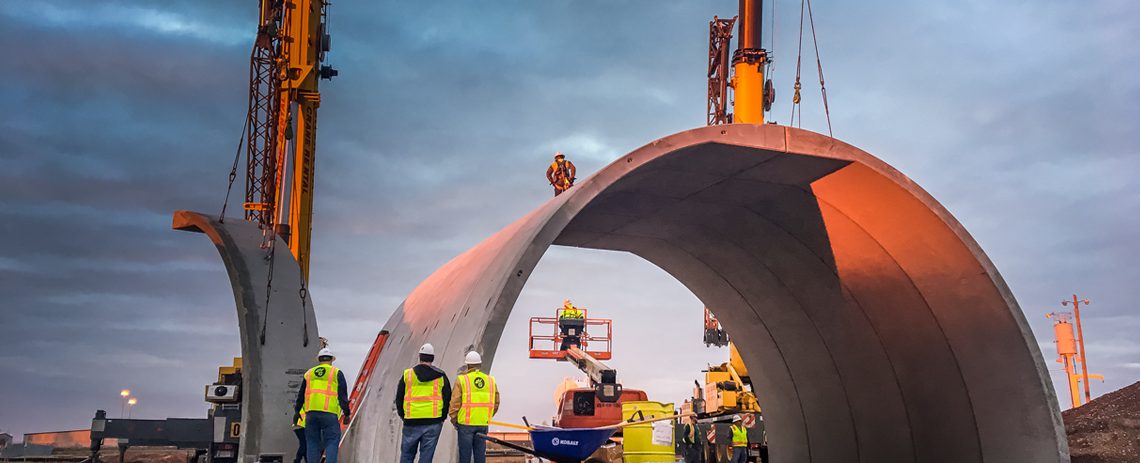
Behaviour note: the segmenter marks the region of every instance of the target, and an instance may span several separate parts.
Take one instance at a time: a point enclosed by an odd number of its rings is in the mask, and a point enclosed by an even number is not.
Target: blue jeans
[[[457,424],[458,440],[458,463],[472,463],[473,458],[475,463],[486,463],[486,440],[475,437],[475,433],[487,434],[488,430],[488,426],[470,426]]]
[[[308,411],[305,416],[306,420],[305,434],[306,440],[306,463],[311,462],[320,463],[321,454],[323,449],[326,463],[336,463],[341,435],[341,430],[338,416],[331,413],[316,411]]]
[[[747,459],[748,450],[746,446],[734,446],[732,449],[732,463],[745,463]]]
[[[441,423],[411,426],[405,425],[402,432],[400,463],[413,463],[418,448],[420,456],[419,463],[431,463],[436,449],[443,425],[442,421]]]

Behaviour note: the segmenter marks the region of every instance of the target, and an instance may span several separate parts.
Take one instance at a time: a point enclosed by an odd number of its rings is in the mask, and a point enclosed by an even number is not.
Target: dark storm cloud
[[[23,397],[4,405],[0,427],[20,432],[82,427],[95,408],[114,409],[120,387],[135,388],[147,417],[201,416],[200,387],[237,351],[236,318],[227,278],[205,237],[168,230],[172,209],[218,210],[245,111],[249,45],[256,13],[253,1],[0,2],[0,43],[6,44],[0,104],[9,109],[0,114],[0,308],[0,362],[39,387],[31,397],[0,385],[0,397]],[[553,150],[566,151],[586,174],[656,137],[703,124],[707,22],[713,14],[730,15],[736,2],[364,2],[336,1],[332,9],[333,61],[342,76],[322,86],[312,287],[323,333],[332,337],[343,367],[353,372],[382,322],[412,287],[443,262],[538,205],[550,194],[541,176]],[[835,134],[899,167],[946,205],[984,246],[1020,300],[1047,358],[1052,359],[1050,323],[1042,315],[1075,289],[1095,300],[1086,318],[1092,367],[1108,376],[1105,391],[1133,381],[1140,371],[1140,345],[1135,344],[1137,235],[1140,219],[1127,212],[1140,206],[1135,173],[1140,115],[1140,52],[1135,47],[1140,4],[1123,0],[1088,4],[996,2],[838,2],[815,5]],[[536,316],[571,292],[593,307],[621,307],[623,370],[658,386],[663,400],[678,400],[691,384],[637,364],[639,320],[658,317],[662,308],[689,314],[662,320],[660,327],[691,336],[693,348],[677,354],[678,364],[692,373],[722,355],[699,348],[699,305],[658,270],[610,254],[553,251],[519,299],[520,312]],[[779,1],[775,35],[776,120],[786,124],[794,69],[798,5]],[[824,130],[810,41],[803,69],[805,128]],[[547,409],[548,390],[516,391],[511,416]],[[500,376],[522,378],[534,362],[497,362]],[[504,356],[521,343],[519,315],[504,336]],[[241,201],[240,178],[231,207]]]

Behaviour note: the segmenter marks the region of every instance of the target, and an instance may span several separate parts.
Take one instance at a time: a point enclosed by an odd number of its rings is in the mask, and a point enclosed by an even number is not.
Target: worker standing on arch
[[[490,421],[499,408],[500,397],[495,378],[481,371],[482,361],[479,352],[471,351],[465,357],[466,372],[458,377],[450,401],[449,412],[452,422],[456,426],[458,433],[458,463],[486,463],[486,440],[475,437],[476,433],[487,434]]]
[[[342,372],[331,364],[336,358],[328,348],[324,348],[319,351],[317,359],[319,364],[308,370],[304,375],[295,405],[294,422],[299,424],[303,418],[306,447],[306,462],[320,462],[323,450],[326,463],[336,463],[341,434],[340,422],[347,424],[350,419],[347,393],[348,389],[347,382]]]
[[[548,181],[554,188],[554,195],[557,196],[573,186],[576,176],[576,168],[574,164],[565,158],[565,155],[560,152],[556,152],[554,156],[554,160],[548,168],[546,175]]]
[[[432,365],[435,357],[434,347],[428,342],[420,348],[418,355],[419,363],[411,368],[405,369],[397,386],[395,402],[397,413],[403,420],[403,428],[400,449],[400,463],[413,463],[418,450],[420,463],[431,463],[447,413],[447,405],[451,403],[452,389],[444,372]]]

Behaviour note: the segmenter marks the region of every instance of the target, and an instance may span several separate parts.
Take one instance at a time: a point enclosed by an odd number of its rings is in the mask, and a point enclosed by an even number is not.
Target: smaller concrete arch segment
[[[292,430],[293,405],[304,372],[315,364],[319,346],[318,330],[310,297],[303,306],[300,298],[301,278],[299,267],[285,242],[278,238],[274,248],[272,294],[266,309],[267,280],[270,269],[268,250],[262,248],[263,238],[262,231],[252,223],[234,217],[221,222],[216,217],[189,211],[175,211],[172,227],[177,230],[205,233],[216,246],[228,273],[233,291],[238,315],[243,363],[241,395],[243,408],[239,454],[244,462],[256,462],[260,455],[272,454],[281,455],[288,461],[297,450],[297,442]]]
[[[765,412],[772,462],[1065,462],[1068,457],[1056,399],[1037,345],[1012,294],[979,246],[943,207],[905,176],[865,152],[834,139],[789,127],[738,124],[695,129],[659,139],[621,158],[444,265],[421,283],[395,312],[384,328],[392,334],[341,449],[350,462],[396,461],[400,426],[393,403],[399,372],[413,364],[416,348],[425,341],[436,345],[438,365],[455,374],[468,348],[482,349],[485,363],[491,363],[506,321],[527,278],[550,244],[631,252],[666,270],[717,312],[748,365]],[[445,462],[454,460],[454,434],[446,431],[435,458]],[[505,401],[523,385],[502,384]]]

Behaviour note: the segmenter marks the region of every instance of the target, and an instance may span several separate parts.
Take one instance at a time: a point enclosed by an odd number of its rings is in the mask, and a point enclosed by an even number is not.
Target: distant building
[[[87,448],[90,444],[90,429],[35,433],[28,433],[23,435],[23,442],[26,444],[48,446],[54,448]],[[106,439],[104,444],[108,444]]]
[[[11,434],[4,432],[0,432],[0,451],[11,445],[13,441],[13,437]]]

